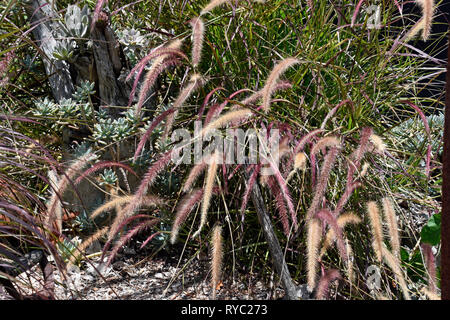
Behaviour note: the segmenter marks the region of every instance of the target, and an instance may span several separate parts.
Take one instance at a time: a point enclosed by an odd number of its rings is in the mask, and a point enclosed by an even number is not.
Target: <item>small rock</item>
[[[81,277],[83,281],[88,281],[86,282],[94,281],[95,279],[92,274],[89,273],[85,271],[81,271],[80,274]]]
[[[160,279],[164,279],[164,277],[163,273],[156,273],[154,276],[154,278]]]
[[[180,283],[176,283],[172,285],[172,289],[175,290],[176,290],[182,285]]]
[[[118,261],[114,263],[113,264],[112,266],[115,271],[119,271],[122,270],[125,264],[123,261]]]
[[[73,264],[69,264],[67,268],[68,273],[71,274],[76,274],[80,273],[80,268],[77,266]]]
[[[86,250],[86,254],[91,254],[96,253],[102,250],[102,247],[99,241],[97,240],[95,240]]]
[[[126,255],[136,255],[136,251],[132,248],[126,247],[123,249],[123,253]]]

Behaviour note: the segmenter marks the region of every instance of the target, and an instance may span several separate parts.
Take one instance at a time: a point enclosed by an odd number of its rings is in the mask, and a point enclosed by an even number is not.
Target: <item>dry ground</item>
[[[151,260],[140,257],[127,256],[122,258],[107,268],[98,268],[98,261],[93,260],[91,265],[86,263],[83,268],[74,267],[69,270],[69,280],[66,285],[56,284],[56,299],[99,300],[158,300],[162,299],[171,300],[179,299],[196,300],[210,299],[211,291],[208,261],[195,258],[189,263],[187,258],[180,262],[173,257],[158,256]],[[284,292],[276,283],[265,283],[255,275],[241,274],[237,273],[234,282],[231,275],[225,275],[222,286],[217,292],[216,298],[226,300],[278,299],[283,296]],[[35,280],[29,278],[29,274],[23,273],[19,277],[26,285],[19,286],[25,292],[31,292],[26,287],[30,283],[38,289],[39,285]],[[0,300],[11,299],[0,286]],[[101,277],[92,265],[96,266],[100,271],[102,275]],[[60,278],[55,271],[57,282]]]

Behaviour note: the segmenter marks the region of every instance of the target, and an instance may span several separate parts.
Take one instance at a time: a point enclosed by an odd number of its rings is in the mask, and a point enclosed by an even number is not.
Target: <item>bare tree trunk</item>
[[[68,64],[64,61],[53,58],[53,53],[57,45],[57,40],[54,36],[52,31],[59,30],[61,27],[58,21],[56,20],[57,16],[48,0],[32,0],[27,8],[28,13],[31,17],[32,31],[36,44],[41,50],[41,54],[47,75],[49,75],[49,83],[54,97],[57,102],[59,102],[64,98],[66,99],[71,98],[74,91],[74,87]]]
[[[59,103],[63,98],[67,99],[72,98],[75,85],[86,79],[97,84],[99,105],[108,106],[109,114],[114,117],[118,116],[117,106],[126,106],[131,88],[120,77],[122,66],[119,45],[111,28],[108,24],[108,16],[104,13],[105,20],[98,21],[90,35],[93,44],[92,49],[79,54],[72,64],[52,57],[59,39],[57,35],[62,26],[58,19],[59,17],[48,0],[30,0],[27,10],[31,18],[34,39],[41,52],[46,72],[48,76],[54,99]]]
[[[112,118],[118,118],[128,104],[129,97],[131,90],[131,84],[125,83],[124,76],[128,70],[124,67],[126,63],[122,61],[123,55],[117,39],[109,23],[109,16],[102,11],[100,16],[89,36],[84,42],[91,41],[93,46],[83,46],[83,50],[79,50],[73,59],[69,62],[56,59],[53,54],[57,46],[62,29],[61,14],[55,11],[51,0],[28,0],[27,9],[32,25],[32,33],[36,44],[39,48],[54,99],[58,104],[63,99],[70,99],[75,91],[75,86],[86,80],[95,83],[96,94],[92,96],[93,104],[96,110],[104,110]],[[75,211],[85,210],[88,212],[104,200],[105,195],[100,189],[93,187],[88,181],[84,181],[78,186],[79,194],[83,195],[82,202],[76,193],[69,192],[63,197],[70,202],[70,208]],[[91,133],[87,126],[82,126],[76,130],[64,127],[62,137],[64,154],[63,161],[73,160],[70,147],[73,141],[86,137]],[[100,155],[103,160],[119,160],[129,158],[134,152],[131,143],[122,143],[118,148],[117,157],[109,150]],[[150,98],[146,104],[147,109],[151,108],[154,101]],[[133,188],[137,182],[132,177],[129,183]]]

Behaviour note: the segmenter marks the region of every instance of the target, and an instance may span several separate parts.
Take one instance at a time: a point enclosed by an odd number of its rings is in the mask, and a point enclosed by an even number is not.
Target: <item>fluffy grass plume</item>
[[[307,220],[311,219],[316,213],[318,209],[326,190],[331,169],[335,162],[339,149],[333,146],[328,152],[325,157],[321,170],[320,176],[314,190],[314,196],[310,206],[307,212]]]
[[[101,214],[110,210],[121,207],[121,206],[130,202],[134,200],[134,196],[120,196],[122,197],[117,197],[105,203],[92,212],[90,216],[91,219],[94,219]]]
[[[7,82],[9,78],[8,73],[8,69],[15,55],[14,51],[8,51],[0,61],[0,88],[2,88]]]
[[[57,231],[60,232],[62,231],[62,215],[61,200],[58,194],[62,197],[66,189],[69,184],[73,179],[78,172],[90,161],[94,159],[96,155],[90,153],[82,156],[73,162],[63,175],[59,180],[55,190],[58,192],[54,192],[50,200],[48,207],[49,208],[48,215],[46,221],[46,225],[50,230],[52,225],[56,220],[57,227]]]
[[[174,66],[180,64],[179,56],[188,59],[180,49],[182,42],[179,40],[175,40],[165,47],[156,49],[155,51],[151,53],[139,62],[131,71],[129,77],[134,74],[135,67],[140,69],[136,77],[130,94],[129,105],[131,105],[140,75],[148,61],[154,59],[152,64],[147,73],[140,91],[138,101],[135,109],[135,113],[139,119],[140,118],[141,110],[149,91],[153,86],[156,80],[161,73],[170,66]]]
[[[367,209],[373,237],[373,248],[377,258],[380,262],[382,261],[383,235],[381,218],[380,217],[378,206],[375,201],[369,201],[367,204]]]
[[[302,137],[301,137],[294,148],[293,153],[293,157],[290,158],[288,162],[288,167],[291,167],[295,159],[294,160],[295,155],[296,155],[304,149],[305,145],[311,141],[316,135],[324,131],[320,129],[315,129],[308,133]]]
[[[276,153],[273,156],[273,157],[277,162],[277,160],[281,160],[286,157],[291,153],[291,149],[289,145],[289,141],[288,137],[284,137],[280,142]]]
[[[339,215],[345,205],[356,188],[360,187],[361,183],[355,179],[354,175],[357,170],[359,170],[363,156],[364,156],[368,149],[369,141],[373,131],[370,127],[364,127],[361,132],[360,140],[358,146],[352,153],[347,162],[348,164],[346,186],[343,194],[339,200],[337,204],[333,213],[336,217]]]
[[[180,64],[179,60],[175,59],[167,59],[161,58],[161,61],[155,61],[152,65],[151,69],[147,73],[143,84],[139,94],[138,102],[135,109],[136,118],[140,119],[141,117],[142,106],[143,106],[147,97],[148,93],[153,86],[157,79],[160,74],[166,69],[171,66],[175,66]],[[132,97],[130,94],[130,99]]]
[[[306,155],[304,152],[300,152],[295,155],[294,164],[294,169],[304,170],[306,168],[306,164],[307,160]]]
[[[70,261],[69,259],[69,264],[74,264],[84,252],[86,248],[90,246],[92,243],[100,238],[108,232],[109,226],[105,226],[104,228],[100,229],[80,244],[77,249],[78,252],[71,256]]]
[[[334,281],[341,279],[341,276],[338,270],[334,269],[331,270],[327,271],[326,271],[319,281],[316,292],[316,299],[326,299],[328,295],[329,285]]]
[[[318,263],[318,250],[322,232],[321,223],[318,219],[314,218],[308,222],[307,229],[307,282],[308,290],[311,291],[313,290],[316,284],[316,278]]]
[[[142,150],[143,149],[146,142],[149,138],[154,129],[169,115],[175,111],[175,109],[171,108],[168,109],[154,119],[150,125],[149,127],[141,138],[139,142],[133,157],[133,160],[135,163]]]
[[[315,155],[320,151],[323,150],[328,147],[328,148],[335,147],[339,147],[341,142],[337,137],[333,136],[329,136],[321,139],[311,148],[311,153]]]
[[[369,140],[370,138],[370,140],[374,146],[376,151],[383,154],[386,149],[385,143],[383,141],[379,136],[375,134],[371,134]]]
[[[292,171],[291,171],[286,179],[286,182],[288,182],[297,171],[298,170],[302,170],[302,171],[306,169],[306,165],[307,159],[306,155],[304,152],[300,152],[296,154],[294,158],[294,167]]]
[[[204,128],[202,130],[199,135],[201,137],[205,135],[210,131],[214,129],[220,128],[229,123],[236,120],[241,120],[249,117],[254,113],[249,109],[245,108],[243,109],[239,109],[234,111],[230,111],[215,120],[211,122]]]
[[[213,230],[212,234],[211,245],[211,272],[212,276],[211,280],[212,294],[213,300],[216,296],[216,288],[220,280],[222,268],[223,252],[222,226],[216,225]]]
[[[212,157],[208,169],[205,184],[205,189],[203,197],[201,213],[201,218],[200,225],[197,231],[193,235],[193,238],[200,234],[201,230],[206,222],[207,214],[210,205],[210,201],[212,196],[214,184],[218,166],[219,154],[217,150]]]
[[[251,192],[256,181],[261,168],[260,164],[254,166],[254,169],[249,179],[246,184],[246,188],[243,197],[240,210],[242,215],[242,219],[243,221],[245,215],[244,211],[247,206],[248,200]]]
[[[192,211],[196,204],[200,202],[202,198],[204,191],[203,189],[196,189],[191,192],[184,197],[180,202],[177,208],[176,214],[175,215],[175,219],[172,226],[170,242],[174,244],[177,238],[179,231],[180,226],[184,223],[188,216]]]
[[[177,149],[167,151],[165,154],[164,154],[154,163],[149,167],[142,180],[136,192],[135,193],[136,201],[131,202],[126,206],[127,215],[131,215],[133,212],[139,208],[141,199],[143,199],[143,196],[147,193],[148,189],[153,183],[158,174],[169,164],[172,158],[172,152],[176,151]]]
[[[180,108],[182,105],[192,93],[195,90],[202,84],[203,80],[201,75],[197,73],[193,73],[191,77],[188,84],[186,86],[181,92],[175,101],[173,105],[174,108]]]
[[[361,186],[361,182],[357,181],[347,185],[344,191],[344,192],[338,202],[333,213],[335,217],[339,216],[340,213],[347,202],[354,191],[355,190]]]
[[[359,12],[362,4],[365,1],[363,0],[359,0],[357,4],[356,5],[355,10],[352,16],[351,23],[351,27],[353,28],[354,26]]]
[[[288,238],[290,233],[290,229],[287,210],[283,195],[278,184],[272,176],[269,176],[266,182],[275,198],[275,202],[277,211],[279,214],[280,218],[283,228],[284,233]]]
[[[361,131],[359,144],[350,157],[352,162],[353,163],[349,163],[349,167],[347,179],[347,184],[352,182],[353,175],[356,169],[360,167],[361,160],[367,151],[368,149],[368,142],[371,141],[375,146],[378,150],[384,149],[384,144],[381,139],[374,135],[372,128],[368,127],[364,127]],[[372,136],[374,137],[372,141]]]
[[[201,162],[195,165],[191,170],[183,186],[183,192],[188,192],[192,189],[192,185],[194,184],[198,177],[206,168],[208,166],[207,159],[203,158]],[[207,157],[209,158],[212,156],[210,155]]]
[[[347,224],[351,223],[356,224],[361,222],[361,219],[353,213],[352,212],[348,212],[340,215],[336,220],[339,227],[339,228],[344,229]],[[335,240],[335,234],[334,229],[330,228],[327,233],[319,255],[319,257],[322,257],[324,253],[325,255],[326,250],[330,247]]]
[[[294,149],[294,154],[296,154],[304,149],[305,145],[310,142],[312,138],[313,138],[318,134],[323,132],[325,130],[320,129],[316,129],[311,131],[302,137],[298,142]]]
[[[366,162],[366,163],[363,164],[360,174],[361,177],[364,177],[367,173],[370,167],[370,164]]]
[[[196,68],[200,62],[203,45],[204,33],[204,24],[201,18],[198,17],[193,19],[189,22],[192,27],[193,31],[192,57],[192,65]]]
[[[420,5],[422,9],[423,25],[422,38],[425,42],[429,37],[431,32],[431,28],[434,11],[434,0],[416,0],[416,2]]]
[[[168,115],[165,126],[164,132],[162,138],[163,141],[166,140],[173,126],[174,121],[178,113],[178,109],[181,108],[184,103],[196,89],[200,87],[203,83],[201,75],[195,72],[191,77],[187,85],[183,88],[174,102],[172,107],[175,109],[175,112]]]
[[[326,209],[321,209],[316,215],[316,217],[327,224],[328,224],[330,230],[333,229],[336,240],[339,253],[343,261],[347,262],[348,260],[348,255],[346,250],[344,238],[343,234],[342,229],[338,224],[337,221],[333,215],[330,211]]]
[[[385,220],[387,223],[390,240],[392,247],[392,249],[394,256],[399,257],[400,249],[400,243],[399,236],[397,219],[391,200],[388,198],[384,198],[382,201]]]
[[[148,228],[149,228],[160,222],[160,219],[156,218],[152,218],[146,217],[146,219],[144,222],[140,222],[120,238],[112,249],[107,261],[106,265],[109,266],[117,254],[123,247],[126,243],[130,241],[132,237]]]
[[[239,104],[236,104],[231,107],[232,110],[241,106],[244,106],[252,104],[256,102],[261,98],[263,94],[262,90],[255,92],[246,98],[240,101]],[[278,81],[276,84],[273,92],[281,90],[284,90],[292,87],[291,83],[287,81]]]
[[[401,40],[401,42],[408,42],[412,39],[424,28],[425,22],[424,18],[422,17],[419,21],[415,23]]]
[[[384,246],[382,246],[382,255],[384,258],[387,264],[395,274],[403,293],[403,295],[406,300],[410,300],[410,296],[409,293],[403,273],[400,267],[400,263],[398,259]]]
[[[116,197],[105,203],[92,212],[90,216],[91,219],[95,219],[99,215],[104,212],[110,211],[112,209],[119,208],[125,204],[135,201],[135,195],[131,196],[127,195],[129,196],[124,196]],[[144,199],[142,201],[143,205],[160,205],[164,203],[164,201],[158,197],[148,195],[150,196],[144,196]]]
[[[199,110],[198,115],[198,119],[201,120],[202,118],[206,107],[209,103],[213,95],[218,91],[224,90],[224,88],[222,87],[216,87],[207,94]]]
[[[52,187],[51,192],[50,202],[49,203],[48,208],[51,208],[58,199],[58,191],[57,193],[58,188],[58,184],[59,178],[56,170],[53,170],[53,169],[48,171],[48,180]],[[62,208],[61,203],[57,203],[57,204],[54,210],[55,210],[54,215],[56,217],[62,216]],[[48,225],[50,225],[50,220],[47,221]],[[49,215],[47,219],[50,219]]]
[[[271,169],[273,173],[273,176],[277,182],[280,188],[284,201],[285,201],[290,213],[295,233],[298,229],[298,224],[297,220],[296,211],[290,194],[289,189],[284,178],[279,170],[278,166],[274,164],[274,162],[269,159],[268,158],[268,162]],[[271,192],[274,193],[274,191]]]
[[[264,86],[261,90],[262,94],[262,107],[263,111],[267,113],[270,107],[270,100],[273,93],[276,87],[277,82],[281,74],[285,72],[288,68],[300,62],[298,59],[292,58],[286,58],[276,65],[270,74]]]
[[[248,89],[241,89],[234,92],[227,97],[223,102],[219,104],[215,104],[209,108],[208,112],[204,121],[204,126],[208,125],[212,119],[213,119],[219,116],[223,110],[228,104],[231,101],[238,95],[243,92],[250,91],[252,91]],[[232,111],[236,110],[241,108],[241,106],[237,104],[235,104],[229,109]],[[240,105],[246,105],[244,104],[240,103],[242,104]],[[199,111],[199,115],[201,114]]]
[[[137,208],[134,210],[129,210],[130,205],[134,207],[136,206],[140,207],[149,206],[156,206],[163,205],[165,202],[160,198],[150,195],[142,196],[138,201],[137,196],[133,196],[133,199],[129,200],[127,206],[123,209],[118,212],[111,226],[110,231],[108,235],[108,241],[112,240],[118,231],[121,224],[126,218],[130,217]],[[113,206],[115,200],[111,200]],[[110,207],[112,208],[116,206]],[[114,204],[117,205],[119,204]]]
[[[203,8],[200,14],[202,15],[211,11],[217,7],[218,7],[226,3],[231,3],[231,1],[229,0],[212,0]],[[266,1],[264,0],[252,0],[255,2],[259,3],[263,3]]]
[[[213,104],[209,109],[205,117],[204,123],[203,121],[204,126],[208,125],[211,121],[212,120],[218,116],[222,110],[221,109],[221,105],[217,104]],[[227,102],[226,100],[225,103]],[[223,106],[223,103],[222,104]]]
[[[152,51],[146,56],[139,61],[131,70],[126,78],[126,82],[130,80],[137,71],[138,73],[136,77],[138,81],[140,76],[144,67],[152,60],[161,62],[164,58],[170,55],[179,57],[188,60],[188,58],[180,49],[183,41],[179,39],[175,39],[166,46],[161,47],[157,48]]]
[[[354,176],[355,172],[359,169],[361,164],[361,160],[367,151],[371,135],[373,135],[373,130],[369,127],[364,127],[361,132],[360,140],[358,146],[352,153],[348,160],[348,165],[346,187],[344,192],[344,196],[342,196],[337,205],[335,211],[336,217],[340,212],[347,201],[351,194],[358,185],[355,185]]]
[[[329,119],[332,118],[337,111],[340,107],[346,104],[348,104],[352,105],[352,101],[348,99],[342,101],[341,102],[330,110],[325,118],[322,122],[320,129],[324,129]]]
[[[346,238],[346,249],[348,253],[349,258],[348,261],[346,268],[346,270],[349,282],[350,282],[350,287],[351,289],[353,285],[355,280],[354,265],[354,257],[352,248],[348,240]]]
[[[231,1],[229,0],[212,0],[203,8],[200,14],[202,15],[211,11],[217,7],[220,6],[225,3],[229,3]]]

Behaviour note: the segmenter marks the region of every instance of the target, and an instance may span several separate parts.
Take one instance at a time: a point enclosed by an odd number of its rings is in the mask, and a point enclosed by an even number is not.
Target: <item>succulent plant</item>
[[[94,130],[93,137],[96,141],[100,143],[105,144],[113,139],[115,135],[115,124],[114,124],[112,119],[105,119],[107,120],[103,120],[98,123],[94,125]]]
[[[105,169],[103,173],[104,174],[100,174],[100,178],[101,180],[99,184],[102,186],[105,185],[113,185],[117,182],[118,178],[114,170],[110,169]]]
[[[121,139],[123,139],[129,136],[132,130],[132,127],[131,127],[129,122],[124,118],[120,118],[114,121],[115,125],[116,123],[115,129],[116,127],[115,134],[116,138]]]
[[[63,98],[60,103],[59,108],[59,114],[64,118],[72,117],[76,115],[77,111],[77,106],[75,102],[71,99],[65,99]]]
[[[90,21],[89,20],[90,10],[86,4],[81,10],[77,5],[69,5],[66,12],[64,19],[63,30],[67,36],[79,39],[85,38],[88,34]]]
[[[109,118],[110,116],[105,108],[101,108],[97,111],[96,112],[96,116],[99,121],[105,120]]]
[[[73,256],[77,249],[77,248],[81,243],[81,239],[77,236],[72,239],[73,240],[65,239],[61,242],[58,242],[57,245],[58,250],[62,258],[66,261],[67,261]]]
[[[53,116],[57,107],[55,103],[50,100],[47,97],[43,100],[37,101],[35,104],[36,108],[32,111],[34,115],[43,117],[48,116]]]
[[[85,210],[84,210],[74,219],[74,223],[78,226],[78,229],[82,232],[88,232],[93,230],[95,225],[94,224],[92,220],[90,219]]]
[[[95,84],[93,81],[92,83],[87,80],[82,82],[78,87],[77,85],[76,91],[73,95],[74,99],[78,102],[82,103],[83,102],[87,102],[90,95],[96,94],[94,89],[93,91]]]
[[[397,136],[404,149],[413,153],[417,151],[417,149],[427,143],[428,139],[423,122],[418,119],[411,118],[403,122],[397,127],[393,128],[392,133]],[[442,144],[444,120],[444,116],[442,112],[437,114],[428,116],[427,117],[428,124],[430,128],[432,152],[442,153]]]
[[[89,103],[82,103],[78,105],[78,110],[80,110],[81,114],[85,114],[88,118],[89,117],[92,115],[92,109]]]
[[[99,119],[99,123],[94,126],[94,132],[93,136],[98,142],[102,143],[106,143],[110,142],[114,140],[119,140],[124,139],[131,135],[133,130],[133,126],[127,118],[123,117],[115,120],[109,119],[111,118],[105,119]]]
[[[132,125],[134,125],[138,123],[140,119],[137,117],[135,112],[133,108],[129,108],[124,112],[122,114],[124,118],[127,121]]]
[[[122,31],[119,35],[119,42],[124,45],[127,46],[138,46],[142,47],[146,46],[147,41],[145,37],[140,34],[140,31],[138,31],[133,28],[131,29],[126,29]]]
[[[74,55],[74,51],[76,47],[76,46],[75,42],[67,39],[63,39],[58,41],[53,52],[53,56],[57,59],[67,61],[73,61]]]
[[[82,143],[74,145],[73,148],[73,157],[75,158],[79,158],[87,154],[92,153],[92,148],[89,142],[85,141],[82,142]]]
[[[137,63],[140,58],[140,53],[143,48],[147,47],[147,41],[146,37],[142,36],[140,32],[133,28],[131,29],[126,29],[118,33],[118,37],[119,41],[123,46],[125,55],[129,61],[133,64]]]

